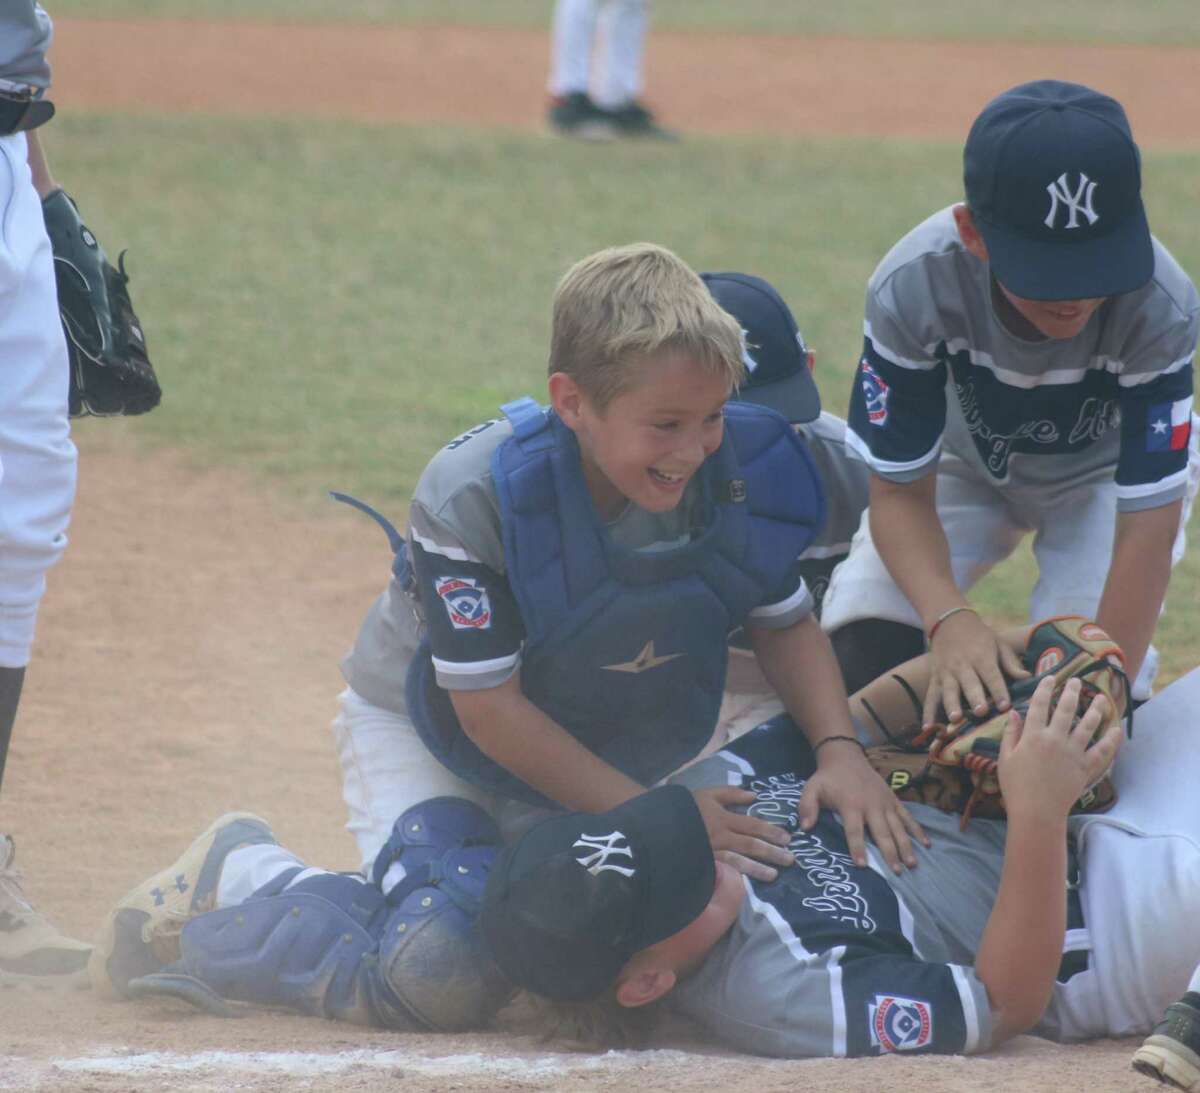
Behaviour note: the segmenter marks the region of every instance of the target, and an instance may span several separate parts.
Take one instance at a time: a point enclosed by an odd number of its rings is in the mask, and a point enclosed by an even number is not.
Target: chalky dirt
[[[144,876],[168,863],[216,815],[236,807],[269,817],[282,841],[320,865],[353,866],[328,726],[340,684],[336,663],[390,564],[383,540],[346,512],[283,500],[252,475],[197,466],[185,453],[146,453],[136,441],[137,422],[84,421],[76,430],[82,465],[69,551],[51,577],[6,780],[2,824],[16,836],[30,896],[65,929],[89,938],[114,900]],[[0,990],[0,1089],[62,1091],[310,1089],[318,1091],[671,1090],[839,1091],[922,1088],[927,1093],[1085,1088],[1094,1093],[1152,1088],[1128,1068],[1131,1041],[1061,1047],[1024,1036],[987,1058],[774,1061],[734,1055],[678,1027],[654,1051],[595,1055],[557,1052],[512,1031],[470,1036],[396,1035],[271,1011],[227,1021],[164,1005],[103,1003],[90,994]],[[536,127],[541,124],[547,41],[541,33],[437,27],[410,29],[61,20],[53,58],[62,107],[140,112],[303,114],[388,121]],[[1143,144],[1176,147],[1200,144],[1200,51],[824,40],[659,33],[649,43],[650,98],[665,119],[689,132],[827,133],[959,138],[985,97],[1017,81],[1050,73],[1099,85],[1124,100]]]

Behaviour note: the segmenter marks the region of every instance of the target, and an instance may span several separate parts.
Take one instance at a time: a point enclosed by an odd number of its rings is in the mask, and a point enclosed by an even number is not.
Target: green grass
[[[1044,41],[1184,44],[1200,41],[1194,0],[1153,0],[1152,4],[1121,0],[1011,0],[1003,5],[986,0],[925,0],[903,5],[890,0],[846,0],[838,4],[773,0],[652,0],[653,27],[775,33],[953,39],[1006,39]],[[110,0],[101,7],[95,0],[55,0],[51,14],[66,16],[219,18],[327,22],[471,24],[534,27],[549,26],[552,0],[340,0]]]
[[[66,118],[46,137],[56,170],[111,253],[128,246],[133,292],[165,390],[163,407],[129,426],[150,443],[185,447],[201,461],[247,467],[314,504],[327,487],[346,489],[400,516],[416,477],[436,448],[517,393],[543,394],[550,294],[571,261],[610,243],[652,238],[673,248],[698,268],[741,268],[776,282],[818,353],[818,378],[827,407],[843,413],[860,343],[863,284],[876,261],[913,223],[958,195],[959,149],[949,145],[806,139],[691,140],[675,147],[629,143],[599,148],[526,134],[197,118]],[[1146,156],[1149,213],[1185,266],[1200,271],[1200,221],[1194,216],[1200,155],[1155,155]],[[1177,667],[1200,660],[1187,616],[1200,600],[1200,556],[1195,551],[1176,574],[1164,630],[1167,649],[1186,649]],[[1020,558],[987,580],[979,601],[995,616],[1018,622],[1033,570]],[[80,430],[111,428],[108,423],[84,421]]]

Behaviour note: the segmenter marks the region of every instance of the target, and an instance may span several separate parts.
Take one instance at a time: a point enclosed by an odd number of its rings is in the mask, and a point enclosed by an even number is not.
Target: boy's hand
[[[962,720],[964,705],[978,716],[984,716],[993,706],[1001,712],[1009,707],[1010,701],[1005,674],[1012,679],[1026,678],[1029,674],[1016,653],[994,633],[986,623],[972,611],[959,611],[938,625],[930,648],[931,674],[923,709],[923,729],[928,729],[937,721],[939,705],[943,708],[950,725]]]
[[[1068,680],[1052,713],[1050,704],[1055,685],[1053,678],[1046,678],[1036,688],[1023,723],[1016,713],[1011,714],[1001,746],[998,775],[1009,818],[1043,817],[1051,821],[1063,820],[1079,797],[1108,770],[1122,742],[1121,721],[1115,719],[1093,745],[1092,738],[1103,722],[1109,699],[1098,694],[1075,723],[1081,690],[1079,679]]]
[[[706,827],[715,856],[751,878],[768,882],[776,878],[777,870],[771,866],[787,867],[795,863],[788,847],[791,837],[788,831],[769,822],[732,811],[733,806],[752,804],[757,796],[751,791],[729,786],[717,786],[692,790]]]
[[[929,840],[918,822],[867,761],[858,747],[837,742],[824,749],[817,770],[808,780],[797,808],[797,814],[804,831],[812,828],[822,807],[834,809],[841,817],[851,857],[857,866],[867,866],[864,829],[868,831],[890,868],[899,875],[902,863],[912,869],[918,863],[911,843],[914,837],[929,847]]]

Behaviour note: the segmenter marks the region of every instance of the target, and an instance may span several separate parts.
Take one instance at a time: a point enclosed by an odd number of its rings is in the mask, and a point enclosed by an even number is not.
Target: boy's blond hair
[[[740,324],[718,305],[700,277],[672,251],[651,243],[637,243],[603,250],[576,263],[562,278],[554,295],[549,371],[566,373],[586,392],[601,413],[615,397],[636,382],[639,366],[654,358],[675,352],[699,363],[708,373],[726,378],[732,390],[744,380],[744,343]]]

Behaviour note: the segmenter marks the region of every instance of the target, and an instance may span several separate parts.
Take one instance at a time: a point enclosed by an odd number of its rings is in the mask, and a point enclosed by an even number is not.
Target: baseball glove
[[[69,411],[72,417],[91,415],[105,416],[142,414],[160,403],[162,392],[147,354],[144,333],[129,298],[123,252],[119,255],[117,267],[112,266],[99,242],[82,221],[74,201],[60,188],[43,200],[44,222],[52,245],[60,313],[66,338],[70,368]]]
[[[961,813],[964,827],[969,817],[1004,818],[1005,810],[997,774],[1001,743],[1009,714],[992,709],[986,716],[969,716],[954,725],[940,723],[921,733],[916,724],[898,734],[889,730],[876,715],[876,721],[890,743],[867,748],[868,760],[900,797]],[[1024,716],[1037,685],[1049,675],[1055,682],[1052,705],[1069,679],[1078,678],[1082,683],[1081,711],[1101,692],[1110,700],[1109,716],[1097,732],[1098,736],[1114,721],[1125,719],[1128,733],[1132,734],[1132,710],[1128,708],[1128,686],[1122,651],[1100,627],[1084,617],[1064,616],[1046,620],[1033,627],[1021,659],[1031,676],[1009,683],[1011,707]],[[1116,792],[1107,774],[1083,795],[1072,810],[1075,814],[1107,811],[1116,801]],[[922,708],[918,697],[900,676],[892,677],[910,693],[919,723]]]

